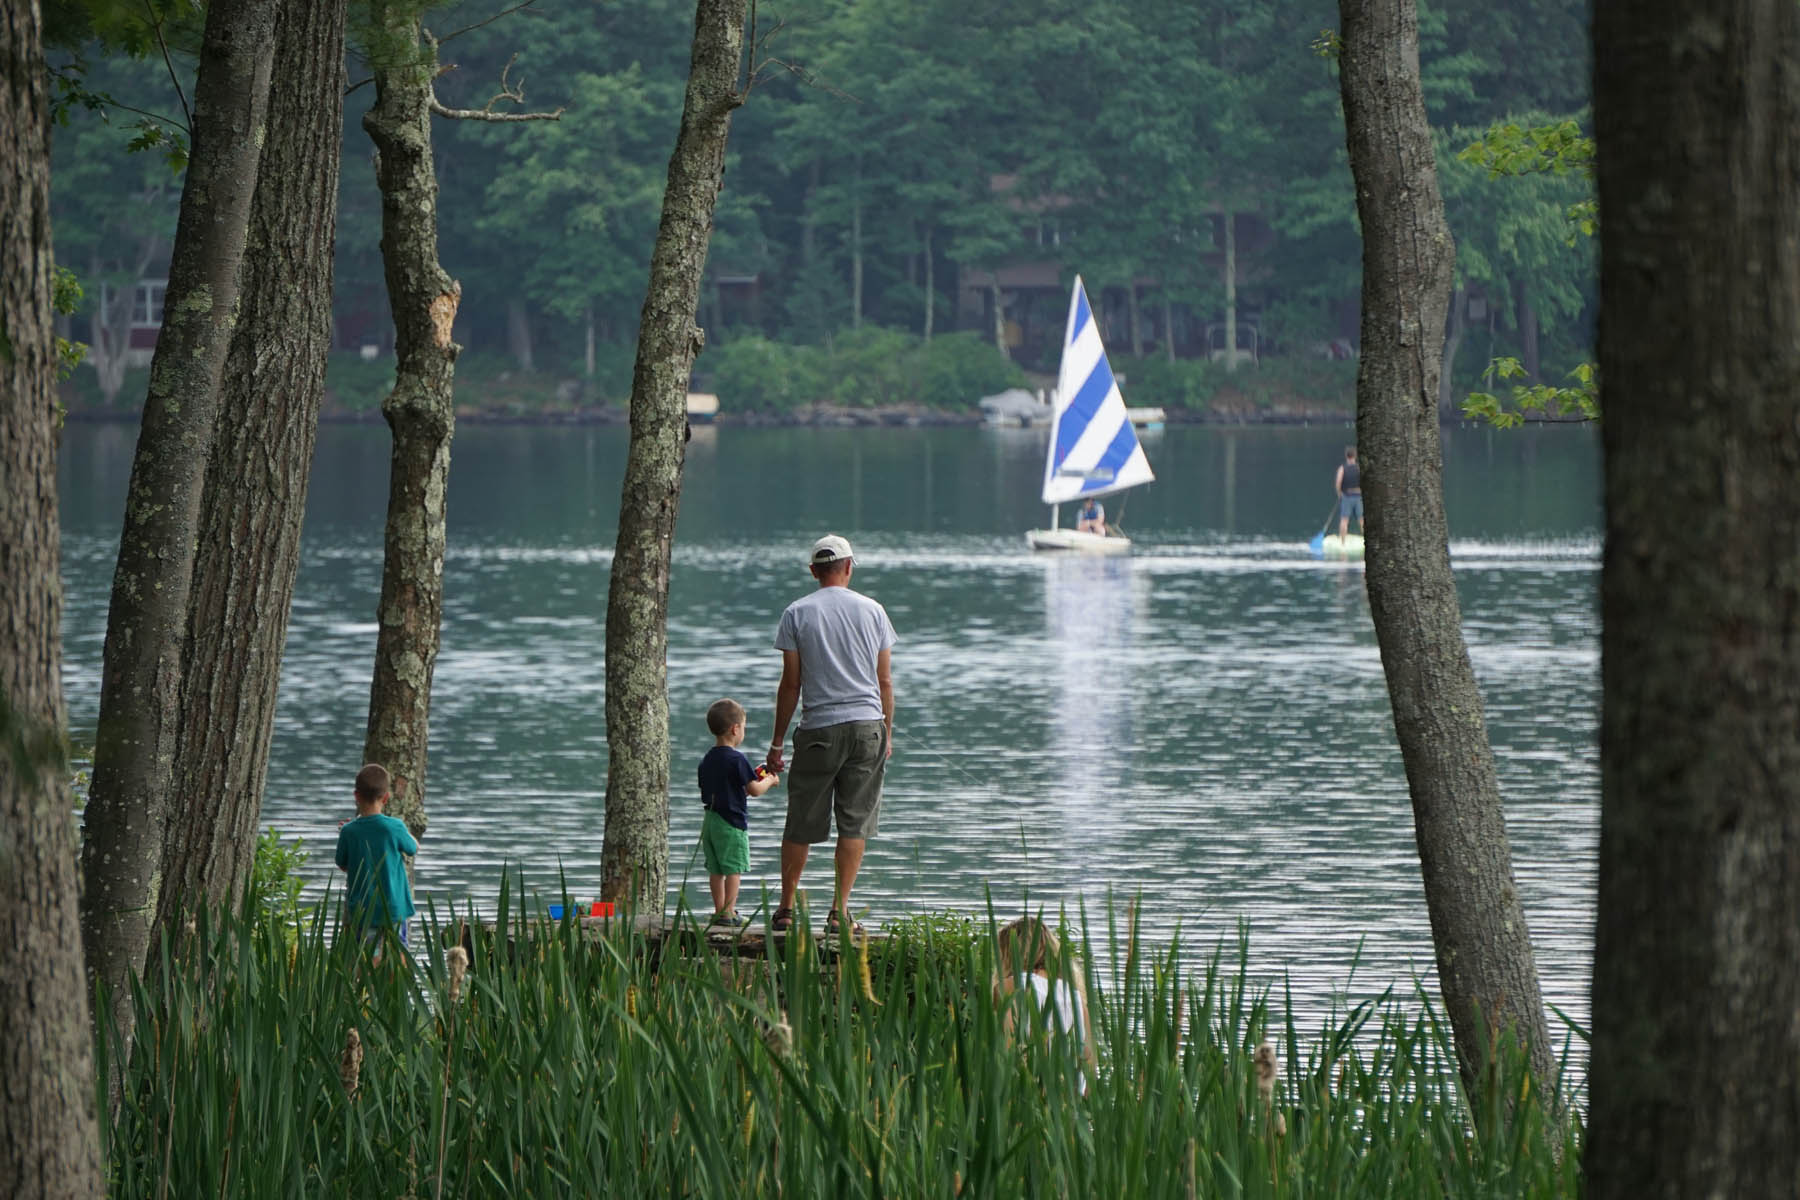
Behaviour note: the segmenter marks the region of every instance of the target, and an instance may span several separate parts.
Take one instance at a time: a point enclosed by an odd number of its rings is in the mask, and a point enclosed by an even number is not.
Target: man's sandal
[[[840,915],[836,909],[828,910],[825,928],[826,936],[836,937],[840,931]],[[851,932],[853,936],[860,936],[866,933],[863,924],[851,921]]]
[[[785,933],[792,927],[794,914],[792,907],[777,907],[769,918],[767,925],[768,930],[773,933]]]

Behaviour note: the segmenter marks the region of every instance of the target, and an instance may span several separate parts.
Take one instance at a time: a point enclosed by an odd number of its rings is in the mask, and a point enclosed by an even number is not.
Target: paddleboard
[[[1361,559],[1364,555],[1364,538],[1358,534],[1350,534],[1340,537],[1337,533],[1321,538],[1316,538],[1313,543],[1313,551],[1317,557],[1332,559]]]

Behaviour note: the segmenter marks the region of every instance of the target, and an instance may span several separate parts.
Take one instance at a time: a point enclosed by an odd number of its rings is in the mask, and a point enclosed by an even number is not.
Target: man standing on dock
[[[855,560],[849,542],[839,535],[826,535],[813,544],[809,564],[818,590],[788,606],[781,617],[774,644],[784,657],[767,765],[776,773],[787,772],[788,806],[782,844],[780,904],[768,921],[770,932],[783,933],[792,926],[795,892],[812,844],[828,840],[834,816],[837,827],[834,898],[824,931],[835,936],[848,917],[850,896],[868,838],[876,834],[885,764],[891,755],[894,706],[890,651],[898,638],[881,604],[848,588]],[[791,770],[782,758],[786,732],[797,707],[801,713]]]

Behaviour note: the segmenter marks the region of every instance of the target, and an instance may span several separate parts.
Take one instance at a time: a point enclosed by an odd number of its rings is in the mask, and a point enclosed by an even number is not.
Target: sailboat
[[[1097,323],[1079,276],[1074,280],[1061,360],[1041,498],[1050,508],[1050,528],[1028,531],[1026,540],[1033,549],[1108,554],[1127,554],[1132,543],[1121,534],[1101,534],[1059,527],[1059,504],[1114,493],[1152,481],[1155,477],[1139,443],[1105,353]]]

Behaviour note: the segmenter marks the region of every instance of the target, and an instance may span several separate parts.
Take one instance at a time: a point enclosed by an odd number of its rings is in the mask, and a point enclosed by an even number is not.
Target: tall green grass
[[[1079,1048],[1068,1037],[1008,1036],[1007,1012],[1026,1030],[1027,1016],[992,988],[992,923],[912,922],[867,951],[827,946],[797,931],[782,954],[734,959],[705,948],[697,936],[652,947],[632,934],[610,938],[529,917],[503,889],[495,932],[476,933],[474,963],[451,1001],[451,968],[436,929],[416,930],[413,957],[391,946],[377,965],[363,948],[332,944],[327,919],[316,914],[297,939],[269,923],[202,921],[190,957],[163,960],[134,991],[139,1037],[106,1146],[114,1196],[1069,1196],[1073,1197],[1552,1196],[1577,1194],[1579,1123],[1552,1124],[1535,1104],[1499,1104],[1479,1123],[1459,1088],[1446,1037],[1424,1004],[1364,1003],[1318,1030],[1296,1029],[1222,952],[1189,962],[1179,945],[1148,946],[1130,928],[1075,939],[1086,962],[1100,1070],[1084,1096]],[[1281,1062],[1267,1100],[1256,1083],[1253,1051],[1266,1038]],[[1495,1075],[1500,1095],[1522,1095],[1522,1067],[1512,1058]],[[350,1092],[344,1047],[352,1028],[362,1049]]]

